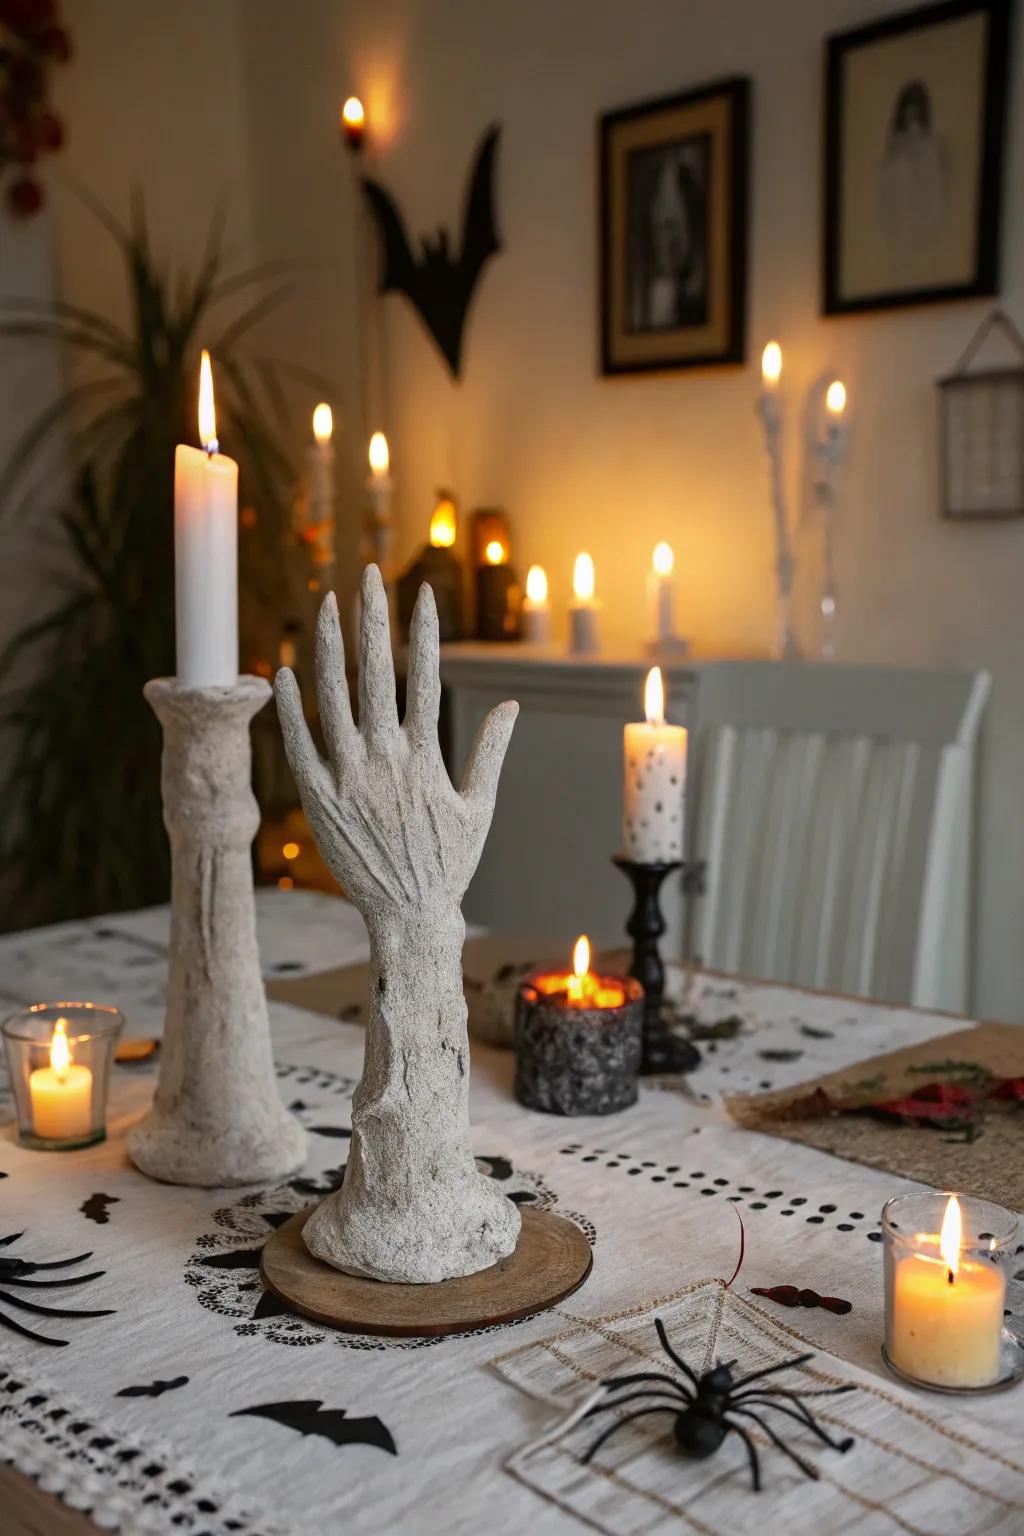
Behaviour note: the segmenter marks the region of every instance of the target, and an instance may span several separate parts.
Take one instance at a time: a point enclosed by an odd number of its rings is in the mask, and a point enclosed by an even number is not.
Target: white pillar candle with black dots
[[[628,723],[624,728],[624,794],[622,852],[632,862],[649,864],[673,862],[683,858],[683,815],[686,769],[687,729],[664,722],[664,691],[660,667],[648,672],[645,689],[645,722]]]

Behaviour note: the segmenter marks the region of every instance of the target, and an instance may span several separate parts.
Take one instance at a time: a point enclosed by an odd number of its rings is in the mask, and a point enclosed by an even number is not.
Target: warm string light
[[[200,442],[209,456],[215,455],[219,448],[217,433],[211,359],[208,350],[202,349],[201,356],[198,407],[198,425]]]

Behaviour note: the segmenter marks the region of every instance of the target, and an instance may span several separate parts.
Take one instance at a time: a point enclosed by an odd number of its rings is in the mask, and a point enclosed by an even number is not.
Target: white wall
[[[245,19],[250,108],[261,224],[274,224],[274,206],[335,266],[334,308],[323,317],[324,282],[310,288],[305,332],[337,372],[350,360],[352,197],[333,112],[349,89],[364,95],[377,136],[376,170],[395,191],[413,231],[456,220],[472,150],[490,120],[504,124],[497,194],[506,251],[486,270],[470,319],[463,383],[453,387],[405,300],[386,299],[391,415],[403,554],[422,542],[433,486],[450,479],[465,506],[502,504],[513,519],[519,560],[547,565],[557,601],[567,596],[573,552],[585,544],[596,558],[610,643],[635,641],[649,549],[664,536],[679,550],[686,629],[704,652],[765,652],[772,633],[772,547],[762,451],[752,412],[761,342],[774,334],[785,344],[788,404],[794,425],[821,377],[839,372],[851,389],[851,440],[838,533],[839,652],[847,660],[993,669],[995,682],[982,775],[978,1005],[989,1016],[1024,1018],[1024,817],[1024,699],[1019,679],[1024,523],[957,526],[938,518],[935,379],[949,370],[988,306],[971,303],[828,321],[819,317],[819,200],[824,36],[894,8],[861,0],[608,0],[508,3],[492,0],[349,0],[341,7],[305,0],[289,5],[287,26],[275,0],[250,0]],[[747,368],[608,380],[596,373],[596,118],[602,110],[738,72],[754,78],[750,340]],[[1024,322],[1024,33],[1013,55],[1003,302]],[[802,624],[808,641],[816,568],[804,564]],[[794,502],[799,480],[795,424],[791,443]],[[799,539],[805,563],[817,555],[814,537]]]
[[[353,579],[365,423],[358,377],[353,167],[337,139],[337,104],[352,89],[367,99],[375,135],[372,167],[394,190],[414,232],[457,221],[472,151],[490,120],[504,124],[497,192],[506,251],[486,270],[470,317],[463,383],[454,387],[404,299],[385,300],[388,396],[403,557],[422,541],[434,486],[451,480],[464,507],[498,503],[512,516],[519,560],[547,565],[557,602],[567,595],[573,553],[586,543],[596,558],[610,644],[635,640],[649,549],[662,536],[677,546],[687,630],[703,652],[765,652],[772,630],[771,536],[762,453],[753,416],[759,344],[771,334],[783,341],[792,421],[800,419],[807,390],[825,374],[840,372],[851,388],[851,441],[838,538],[840,655],[850,660],[992,668],[995,680],[982,782],[979,1008],[990,1016],[1024,1018],[1024,817],[1024,703],[1017,670],[1024,523],[956,526],[938,518],[934,380],[952,365],[987,307],[971,303],[825,322],[818,314],[822,36],[892,8],[858,0],[556,0],[171,0],[69,0],[78,53],[64,85],[72,141],[65,165],[123,211],[131,179],[141,179],[166,244],[194,250],[218,192],[237,189],[240,216],[260,255],[301,257],[305,273],[295,305],[272,326],[280,350],[336,378],[350,535],[345,571]],[[596,118],[602,110],[736,73],[754,77],[750,362],[746,368],[605,381],[596,372]],[[1024,31],[1014,48],[1004,271],[1005,307],[1024,322]],[[57,233],[62,287],[70,297],[117,302],[118,276],[79,215],[62,214]],[[805,565],[801,584],[806,632],[815,571]]]

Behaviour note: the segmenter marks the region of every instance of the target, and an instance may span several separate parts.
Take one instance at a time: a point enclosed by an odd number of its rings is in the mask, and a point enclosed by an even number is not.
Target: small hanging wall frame
[[[981,324],[951,375],[938,381],[940,396],[940,465],[944,516],[962,520],[1024,517],[1024,338],[1002,310],[994,310]],[[991,332],[999,330],[1013,349],[1015,362],[1002,367],[972,370],[971,366]]]

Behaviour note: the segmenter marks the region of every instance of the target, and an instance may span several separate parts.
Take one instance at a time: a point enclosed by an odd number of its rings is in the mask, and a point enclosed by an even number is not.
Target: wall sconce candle
[[[581,656],[597,654],[600,647],[598,618],[600,609],[595,596],[596,582],[594,563],[589,553],[581,552],[576,556],[573,573],[573,599],[569,608],[570,629],[569,648],[571,654]]]
[[[364,143],[366,122],[364,106],[357,96],[350,96],[343,104],[340,114],[340,125],[343,136],[350,150],[356,153],[360,151]]]

